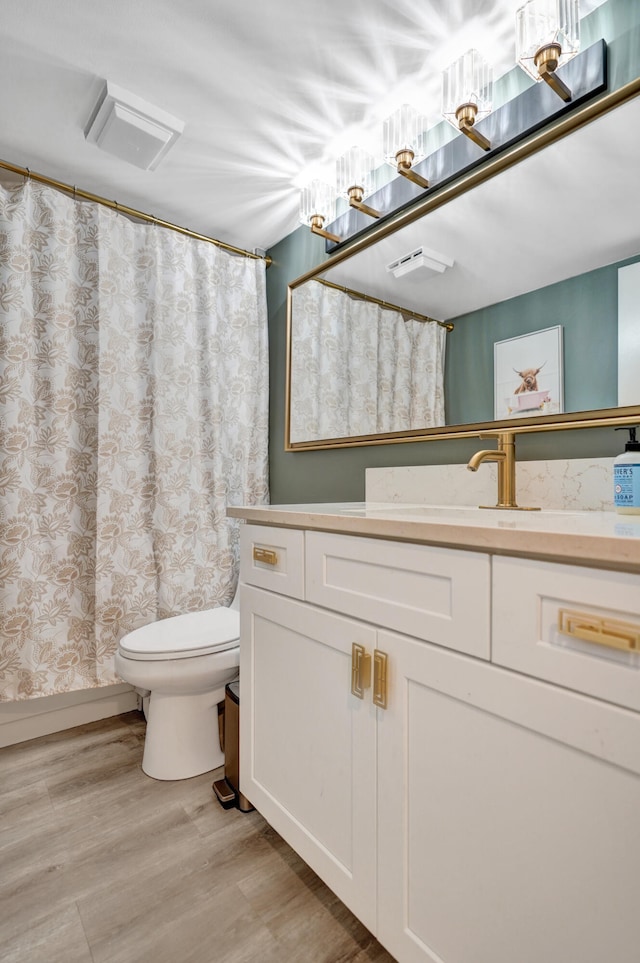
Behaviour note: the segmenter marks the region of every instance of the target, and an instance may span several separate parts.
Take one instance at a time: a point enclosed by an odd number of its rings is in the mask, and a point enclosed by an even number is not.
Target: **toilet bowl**
[[[115,669],[121,678],[149,697],[146,708],[147,722],[142,768],[147,775],[159,780],[179,780],[198,775],[224,765],[224,756],[220,747],[218,724],[218,703],[223,702],[225,685],[238,677],[239,653],[239,614],[237,594],[231,606],[177,616],[146,625],[127,634],[121,639],[115,657]]]

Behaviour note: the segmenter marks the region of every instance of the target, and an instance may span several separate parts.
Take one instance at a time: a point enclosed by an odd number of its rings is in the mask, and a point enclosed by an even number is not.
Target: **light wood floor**
[[[212,774],[174,783],[157,782],[145,776],[140,767],[144,734],[144,718],[135,712],[0,750],[0,959],[5,963],[294,963],[393,963],[392,958],[257,813],[222,809],[211,791]]]

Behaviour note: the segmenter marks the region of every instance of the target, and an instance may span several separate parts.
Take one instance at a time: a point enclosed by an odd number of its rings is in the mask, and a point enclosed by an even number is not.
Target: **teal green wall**
[[[455,331],[448,339],[445,370],[445,407],[448,424],[462,424],[492,420],[494,416],[493,382],[494,342],[560,324],[563,332],[564,376],[564,410],[568,412],[617,406],[617,268],[630,261],[623,261],[549,286],[532,293],[516,297],[454,319]]]
[[[366,468],[466,462],[478,446],[477,438],[390,444],[322,451],[284,452],[287,287],[290,282],[325,260],[324,242],[301,227],[268,251],[274,261],[267,272],[270,348],[270,459],[271,499],[273,503],[356,501],[364,500]],[[569,281],[493,307],[491,337],[482,338],[483,325],[476,322],[483,311],[456,320],[456,329],[447,346],[450,371],[471,371],[481,357],[487,373],[493,371],[493,341],[556,324],[563,324],[565,359],[576,354],[592,359],[589,390],[604,385],[603,370],[614,385],[617,360],[615,341],[599,322],[617,313],[617,291],[614,266],[591,273],[588,282]],[[640,56],[640,0],[610,0],[583,22],[584,47],[603,36],[608,44],[609,90],[615,89],[638,76]],[[615,456],[621,450],[620,436],[611,429],[583,429],[523,435],[517,441],[518,460]],[[492,416],[492,403],[486,390],[476,388],[463,404],[448,398],[448,421],[473,421]],[[583,388],[574,374],[566,375],[567,408],[580,409]],[[612,403],[604,386],[603,406]],[[489,411],[487,415],[469,415],[478,408]]]

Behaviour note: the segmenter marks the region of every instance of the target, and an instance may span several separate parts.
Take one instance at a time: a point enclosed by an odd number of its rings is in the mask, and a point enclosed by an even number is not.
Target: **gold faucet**
[[[475,472],[483,461],[493,461],[497,463],[498,479],[498,497],[496,506],[478,506],[482,508],[490,508],[519,510],[539,510],[537,509],[520,509],[516,502],[516,478],[515,435],[512,431],[482,433],[478,437],[482,439],[491,438],[498,438],[498,445],[497,449],[480,450],[473,455],[467,465],[468,470]]]

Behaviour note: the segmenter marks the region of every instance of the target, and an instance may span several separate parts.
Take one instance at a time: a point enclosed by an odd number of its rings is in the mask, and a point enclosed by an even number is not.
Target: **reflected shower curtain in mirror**
[[[292,443],[444,425],[444,393],[443,380],[446,330],[437,324],[421,322],[366,300],[353,298],[341,290],[313,281],[293,289],[293,328],[291,361],[290,438]]]
[[[157,226],[136,223],[102,206],[79,201],[29,181],[19,187],[0,190],[0,420],[3,435],[0,468],[0,630],[0,699],[15,700],[113,683],[113,653],[124,633],[157,618],[229,603],[234,591],[238,530],[226,517],[227,505],[267,502],[268,361],[264,261],[240,257]]]

